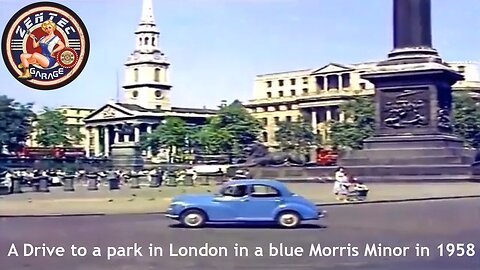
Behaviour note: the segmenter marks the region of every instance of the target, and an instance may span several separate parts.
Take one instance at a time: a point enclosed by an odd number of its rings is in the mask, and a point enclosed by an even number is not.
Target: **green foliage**
[[[478,148],[480,147],[480,107],[477,101],[474,100],[471,96],[466,93],[454,93],[453,98],[454,102],[453,111],[454,133],[458,136],[464,139],[467,145],[471,147]]]
[[[280,150],[288,152],[295,152],[301,154],[308,154],[312,146],[317,144],[318,137],[314,133],[310,124],[306,122],[302,119],[298,119],[300,120],[294,122],[282,121],[277,124],[278,130],[275,132],[276,140],[279,144]]]
[[[197,143],[203,151],[211,154],[228,153],[239,154],[244,147],[258,140],[258,136],[261,130],[261,125],[260,121],[253,117],[243,106],[240,102],[236,101],[231,104],[220,109],[219,113],[208,120],[207,124],[203,126],[195,137]]]
[[[344,122],[333,121],[330,130],[331,134],[330,138],[333,145],[342,148],[361,149],[363,140],[373,135],[375,128],[375,112],[374,103],[372,97],[355,97],[355,98],[341,106],[341,110],[345,112],[345,118],[348,120]]]
[[[185,142],[188,135],[188,130],[185,123],[181,118],[175,117],[166,117],[165,122],[160,125],[150,134],[145,134],[141,136],[140,143],[140,147],[145,150],[150,147],[153,154],[156,154],[160,148],[167,148],[171,149],[174,147],[178,148],[182,148],[185,146]]]
[[[36,139],[37,143],[45,147],[70,146],[71,144],[69,137],[69,129],[66,123],[67,119],[60,111],[52,109],[45,107],[43,112],[38,115],[37,121],[35,127],[34,127],[37,133]]]
[[[5,145],[11,150],[15,150],[21,142],[25,142],[27,140],[31,130],[31,126],[30,124],[31,120],[34,116],[32,109],[33,104],[29,103],[27,104],[23,104],[13,101],[15,100],[3,95],[4,96],[0,96],[0,146]]]
[[[85,137],[85,135],[81,133],[80,128],[78,127],[68,127],[68,133],[69,141],[73,144],[79,145],[82,142]]]

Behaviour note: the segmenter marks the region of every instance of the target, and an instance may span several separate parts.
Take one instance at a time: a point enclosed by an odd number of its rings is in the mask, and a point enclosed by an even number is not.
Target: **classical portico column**
[[[152,152],[150,147],[148,147],[147,152],[147,158],[151,158],[152,156]],[[152,127],[149,123],[149,125],[147,125],[147,129],[146,129],[148,134],[151,134],[152,132]]]
[[[121,141],[120,140],[119,131],[117,127],[115,125],[114,130],[114,143],[117,144]]]
[[[343,81],[342,74],[339,74],[338,77],[338,90],[343,90]]]
[[[324,91],[327,91],[328,89],[328,76],[324,76],[323,79],[324,77],[323,83],[323,87]]]
[[[140,143],[140,128],[138,125],[134,127],[134,142],[138,143],[139,141]]]
[[[344,111],[340,111],[339,116],[339,122],[344,122],[345,120],[345,112]]]
[[[101,151],[100,138],[100,127],[95,127],[93,128],[94,132],[94,151],[96,156],[100,155]]]
[[[318,126],[317,117],[317,112],[315,108],[313,110],[312,108],[311,117],[311,121],[312,129],[315,134],[317,134],[317,124]]]
[[[110,152],[110,139],[109,128],[110,127],[106,126],[104,128],[104,155],[108,157]]]
[[[85,146],[85,152],[87,157],[90,157],[90,135],[91,129],[90,127],[86,127],[85,142],[84,140]]]
[[[326,121],[328,124],[329,120],[330,122],[332,118],[331,107],[325,107],[326,113]]]

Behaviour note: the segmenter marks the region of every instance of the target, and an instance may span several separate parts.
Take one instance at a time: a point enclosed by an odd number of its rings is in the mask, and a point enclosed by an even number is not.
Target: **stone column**
[[[152,158],[152,154],[150,146],[147,150],[147,158]],[[149,123],[149,125],[147,125],[147,129],[146,129],[148,134],[151,134],[152,132],[152,127]]]
[[[100,127],[95,127],[93,128],[94,132],[94,146],[95,154],[96,156],[100,155],[101,151],[100,138]]]
[[[331,107],[327,106],[329,107],[325,107],[326,113],[326,121],[327,123],[332,120]]]
[[[431,14],[431,0],[394,0],[393,4],[394,12],[393,18],[394,30],[394,49],[405,48],[423,47],[432,48]]]
[[[124,142],[129,142],[130,140],[130,135],[124,135]]]
[[[324,91],[327,91],[328,89],[328,76],[324,76],[323,78],[324,78],[323,82],[324,86]]]
[[[345,112],[344,111],[340,111],[339,116],[339,120],[340,122],[344,122],[345,120]]]
[[[119,131],[118,131],[116,126],[114,126],[114,143],[116,144],[120,142],[120,140]]]
[[[317,120],[317,112],[315,108],[313,109],[312,110],[311,114],[312,128],[314,133],[317,134],[317,127],[318,123]]]
[[[85,152],[87,157],[90,157],[90,136],[91,128],[87,127],[86,129],[85,140]]]
[[[138,125],[134,127],[134,142],[138,143],[139,141],[140,143],[140,128]]]
[[[343,90],[343,81],[342,74],[339,74],[338,77],[338,90]]]
[[[110,137],[109,128],[110,127],[106,126],[104,128],[104,153],[108,158],[110,151]]]

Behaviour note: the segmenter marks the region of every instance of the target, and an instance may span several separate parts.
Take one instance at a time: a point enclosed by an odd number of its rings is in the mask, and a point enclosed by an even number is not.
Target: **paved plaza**
[[[165,211],[172,197],[179,194],[190,193],[215,193],[220,187],[215,185],[188,187],[171,187],[151,188],[144,186],[140,189],[131,189],[127,186],[123,186],[120,190],[110,191],[103,184],[98,191],[88,191],[86,187],[81,185],[76,187],[76,192],[64,192],[61,187],[51,188],[49,193],[30,193],[27,188],[25,193],[0,197],[0,215],[6,216],[15,215],[47,215],[70,214],[127,214],[160,212]],[[449,183],[403,184],[379,184],[369,184],[370,191],[366,202],[374,202],[435,199],[480,196],[480,183]],[[333,183],[288,183],[288,187],[293,191],[321,205],[341,204],[332,193]]]

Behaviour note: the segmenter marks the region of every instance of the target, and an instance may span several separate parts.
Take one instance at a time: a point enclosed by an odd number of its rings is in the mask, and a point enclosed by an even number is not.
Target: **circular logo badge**
[[[26,86],[40,90],[51,90],[60,88],[70,83],[79,76],[87,62],[90,49],[90,43],[87,29],[77,14],[68,8],[57,3],[47,2],[39,2],[25,7],[16,13],[7,24],[2,37],[2,52],[5,63],[11,74]]]

